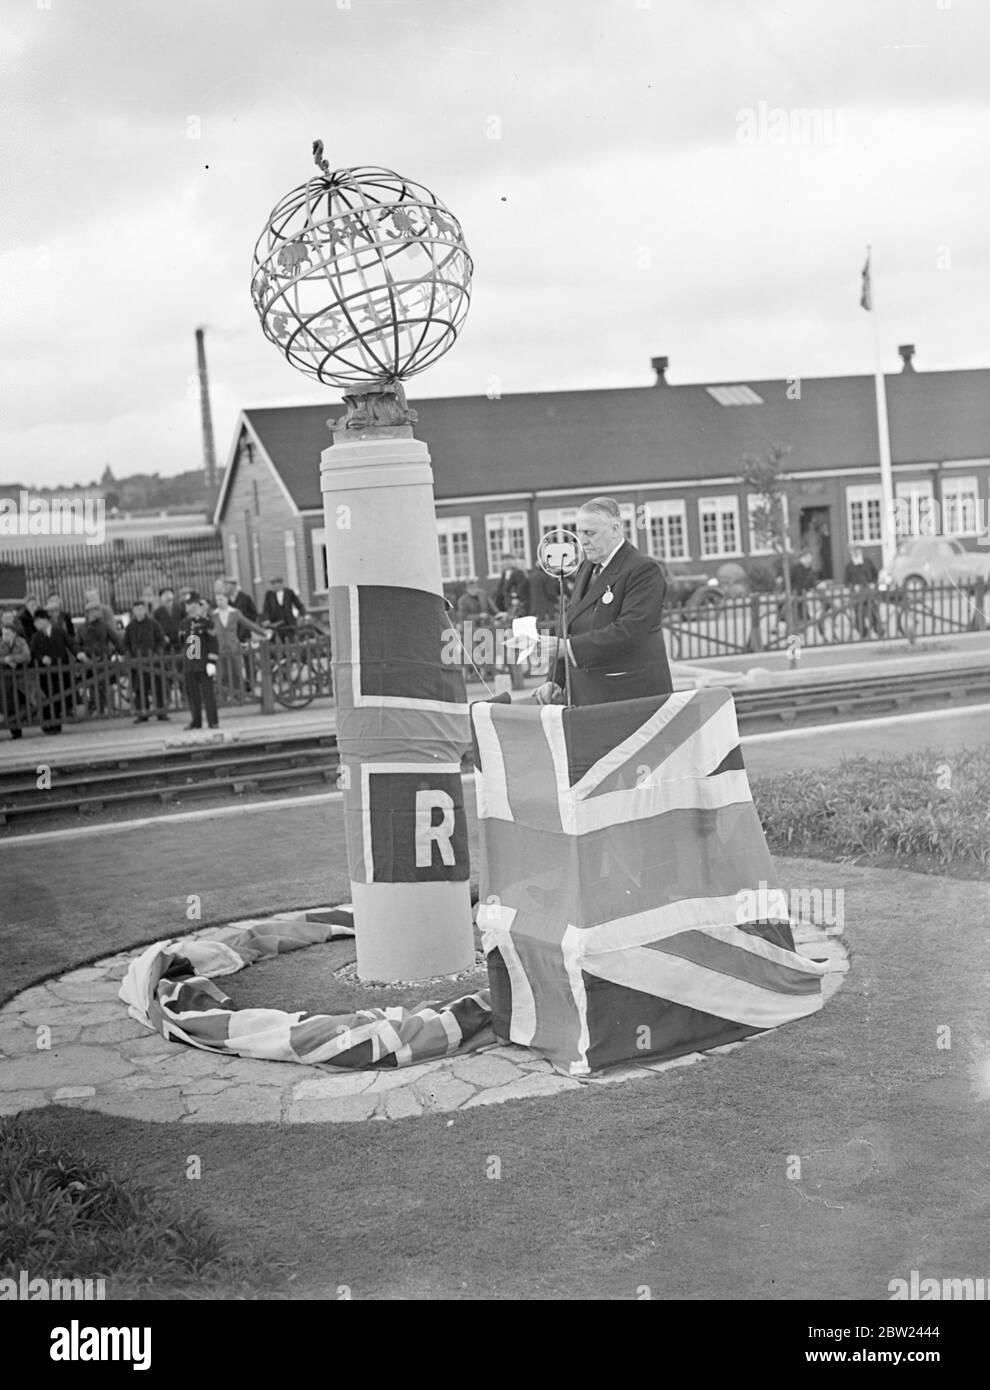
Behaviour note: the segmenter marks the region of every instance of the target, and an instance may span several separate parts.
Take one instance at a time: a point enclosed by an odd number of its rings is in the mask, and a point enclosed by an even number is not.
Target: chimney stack
[[[656,386],[665,386],[669,384],[666,379],[666,373],[669,363],[668,357],[664,356],[659,356],[651,359],[651,365],[656,373]]]
[[[204,339],[204,330],[200,327],[195,332],[200,391],[201,419],[204,456],[206,503],[209,515],[211,519],[217,495],[216,460]]]
[[[911,344],[905,344],[898,347],[899,353],[903,361],[902,372],[915,372],[915,368],[912,361],[915,351],[915,345]]]

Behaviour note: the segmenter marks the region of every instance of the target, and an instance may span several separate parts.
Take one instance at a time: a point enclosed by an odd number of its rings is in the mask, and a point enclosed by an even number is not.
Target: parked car
[[[967,550],[958,540],[944,537],[914,537],[900,542],[889,571],[881,572],[880,585],[910,588],[924,588],[930,585],[949,584],[972,584],[978,579],[990,580],[990,553]]]

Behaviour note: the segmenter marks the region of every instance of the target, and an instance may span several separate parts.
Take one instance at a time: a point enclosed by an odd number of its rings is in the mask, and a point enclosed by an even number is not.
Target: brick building
[[[749,530],[749,499],[738,472],[745,454],[763,454],[773,443],[788,447],[791,543],[812,545],[822,577],[841,576],[850,543],[857,542],[880,565],[881,494],[873,376],[667,385],[664,359],[656,359],[657,383],[651,387],[409,401],[420,414],[415,434],[428,443],[433,462],[443,580],[452,591],[470,575],[493,579],[502,553],[510,549],[532,565],[539,536],[547,529],[572,522],[579,503],[600,491],[615,495],[622,505],[629,540],[683,572],[712,574],[722,562],[767,559]],[[260,596],[271,573],[282,573],[308,604],[318,608],[326,595],[326,543],[319,482],[319,454],[331,443],[327,418],[339,412],[330,396],[326,405],[244,410],[238,423],[215,513],[229,569]],[[990,369],[917,373],[905,347],[903,372],[886,377],[895,495],[938,500],[946,529],[974,548],[985,528],[990,494]]]

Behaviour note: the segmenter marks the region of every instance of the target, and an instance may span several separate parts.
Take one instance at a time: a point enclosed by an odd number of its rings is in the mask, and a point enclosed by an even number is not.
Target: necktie
[[[599,576],[601,572],[603,567],[600,563],[596,563],[593,568],[592,573],[592,582]]]

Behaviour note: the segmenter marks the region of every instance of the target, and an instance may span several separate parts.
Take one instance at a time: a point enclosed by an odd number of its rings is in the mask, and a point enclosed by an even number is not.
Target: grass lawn
[[[626,1085],[586,1087],[559,1097],[397,1122],[344,1125],[155,1125],[61,1107],[26,1113],[22,1120],[32,1134],[73,1144],[187,1210],[192,1202],[227,1239],[230,1256],[272,1271],[267,1289],[274,1296],[333,1298],[343,1285],[357,1298],[635,1298],[645,1284],[656,1298],[887,1298],[887,1282],[917,1267],[934,1276],[981,1273],[990,1203],[973,1167],[985,1145],[985,1107],[990,1091],[984,979],[974,965],[989,919],[986,863],[970,815],[990,802],[986,761],[965,765],[972,784],[938,807],[938,816],[960,807],[949,863],[980,882],[941,878],[938,839],[868,840],[857,828],[865,769],[854,772],[819,831],[824,859],[780,858],[783,887],[841,889],[854,973],[821,1014],[752,1041],[738,1051]],[[133,941],[137,918],[112,917],[113,940],[105,941],[95,900],[81,912],[59,903],[75,934],[58,946],[59,971]],[[152,905],[181,902],[197,862],[189,850],[178,882],[160,880],[157,860],[138,884],[151,908],[139,918],[144,940],[183,929],[181,916],[162,917]],[[286,974],[290,958],[251,969],[228,987],[239,1004],[253,1002],[259,980],[268,1004],[315,1004]],[[776,809],[799,797],[791,778],[759,787],[759,805],[775,853],[786,821]],[[920,771],[905,763],[902,776],[885,773],[890,820],[917,806]],[[203,880],[229,879],[224,839],[234,828],[218,821],[216,839],[200,851]],[[302,880],[313,834],[310,814],[293,904],[327,900]],[[232,856],[253,887],[267,871],[254,844]],[[875,869],[864,857],[872,853],[925,864],[928,874]],[[226,917],[263,910],[238,881]],[[288,907],[286,879],[274,877],[268,865],[267,905]],[[811,824],[812,788],[790,816],[802,828]],[[201,1178],[187,1178],[189,1156],[200,1158]],[[951,1049],[938,1046],[938,1029],[951,1028]]]

